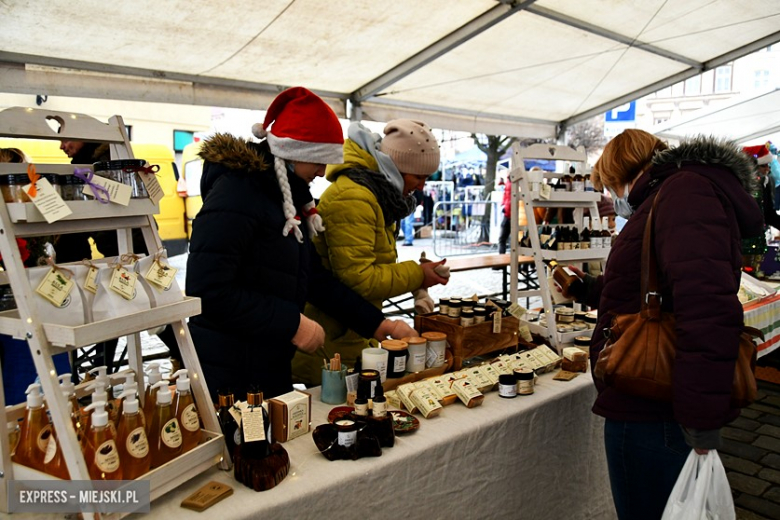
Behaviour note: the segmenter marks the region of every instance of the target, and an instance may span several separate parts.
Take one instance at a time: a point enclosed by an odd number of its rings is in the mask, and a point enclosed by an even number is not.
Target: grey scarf
[[[408,216],[417,207],[417,202],[413,194],[405,197],[382,175],[367,168],[349,168],[342,173],[355,182],[369,189],[376,197],[384,216],[386,222],[396,222]]]

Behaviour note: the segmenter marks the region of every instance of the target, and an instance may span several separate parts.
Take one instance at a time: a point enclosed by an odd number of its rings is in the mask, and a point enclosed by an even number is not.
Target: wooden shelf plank
[[[73,213],[57,222],[123,217],[152,215],[159,212],[159,206],[152,203],[151,199],[144,198],[131,199],[128,207],[113,203],[103,204],[95,200],[85,201],[65,201]],[[7,205],[12,223],[46,223],[45,219],[33,203],[8,203]]]

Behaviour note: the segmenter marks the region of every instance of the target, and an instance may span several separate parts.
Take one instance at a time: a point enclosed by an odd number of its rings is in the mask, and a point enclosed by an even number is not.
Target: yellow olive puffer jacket
[[[395,222],[386,222],[378,201],[373,192],[366,187],[356,183],[343,173],[352,167],[362,167],[377,171],[377,164],[370,155],[348,139],[345,143],[345,164],[328,167],[326,178],[333,183],[324,192],[318,206],[326,231],[313,239],[325,267],[333,272],[338,279],[380,309],[384,300],[418,289],[423,281],[423,273],[418,263],[413,261],[397,262]],[[337,352],[347,366],[352,367],[363,349],[376,344],[375,340],[366,339],[341,324],[313,305],[307,304],[305,314],[322,325],[326,333],[325,347],[312,354],[297,351],[293,363],[293,380],[310,385],[320,385],[323,358],[330,359]]]

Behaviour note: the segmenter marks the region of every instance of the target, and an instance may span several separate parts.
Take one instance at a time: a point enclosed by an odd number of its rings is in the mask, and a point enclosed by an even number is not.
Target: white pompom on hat
[[[292,195],[284,161],[293,161],[320,164],[343,164],[343,130],[336,114],[320,97],[303,87],[293,87],[282,92],[276,97],[268,108],[264,122],[253,125],[252,134],[259,138],[266,138],[271,152],[275,157],[274,168],[283,196],[283,209],[286,222],[282,232],[285,237],[292,231],[299,242],[303,242],[303,236],[299,228],[300,221],[292,200]],[[309,232],[313,234],[324,230],[321,220],[314,207],[303,207],[309,226]]]

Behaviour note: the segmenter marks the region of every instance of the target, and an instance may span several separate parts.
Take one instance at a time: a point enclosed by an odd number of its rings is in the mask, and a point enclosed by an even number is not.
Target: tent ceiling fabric
[[[157,0],[112,3],[99,0],[28,2],[11,0],[0,5],[0,91],[206,104],[262,109],[274,94],[288,85],[304,85],[339,104],[344,114],[348,98],[367,117],[419,113],[443,128],[529,137],[555,136],[557,129],[726,62],[780,40],[778,0],[529,0],[519,1],[473,0],[413,0],[377,1],[267,0],[262,2]],[[115,88],[118,76],[130,76],[126,88]]]
[[[685,137],[700,134],[723,136],[741,143],[771,134],[780,130],[780,89],[775,89],[758,95],[734,100],[728,103],[704,110],[700,110],[690,116],[676,121],[672,120],[657,125],[650,131],[660,137],[680,140]]]

